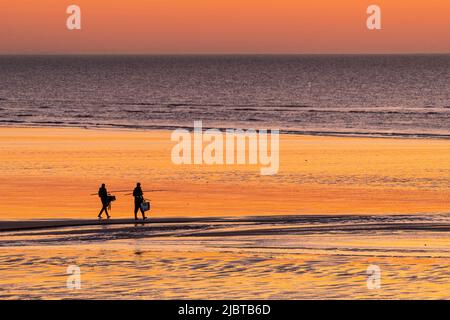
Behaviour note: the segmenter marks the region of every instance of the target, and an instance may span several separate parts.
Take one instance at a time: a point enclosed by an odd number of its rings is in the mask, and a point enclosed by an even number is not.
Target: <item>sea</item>
[[[450,138],[450,55],[185,55],[85,56],[0,56],[0,125],[144,129],[167,129],[193,126],[193,121],[202,120],[204,127],[217,128],[278,129],[286,133],[317,135],[341,135]]]

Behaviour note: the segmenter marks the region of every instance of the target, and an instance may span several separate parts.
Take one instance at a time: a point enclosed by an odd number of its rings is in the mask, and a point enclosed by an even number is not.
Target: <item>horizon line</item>
[[[374,52],[329,52],[325,53],[311,52],[300,52],[296,53],[284,52],[250,52],[246,53],[240,52],[222,52],[224,53],[216,52],[183,52],[179,53],[169,52],[153,53],[131,52],[104,53],[100,52],[67,53],[49,52],[23,53],[0,53],[0,56],[203,56],[278,56],[287,56],[314,55],[318,56],[320,55],[324,56],[329,55],[346,55],[350,56],[355,55],[450,55],[450,52]]]

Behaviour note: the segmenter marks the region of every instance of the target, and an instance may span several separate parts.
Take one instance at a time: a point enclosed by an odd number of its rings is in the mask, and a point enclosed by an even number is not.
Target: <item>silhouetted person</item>
[[[142,210],[141,205],[143,203],[144,199],[143,192],[141,188],[141,184],[139,183],[137,183],[137,185],[133,192],[135,206],[134,210],[135,220],[138,220],[137,216],[137,212],[140,210],[142,214],[144,221],[146,218],[144,210]]]
[[[102,204],[102,208],[98,216],[98,218],[101,218],[103,212],[105,212],[107,216],[107,218],[110,218],[107,208],[109,205],[108,193],[106,188],[105,184],[102,184],[101,188],[99,188],[98,195],[100,197]]]

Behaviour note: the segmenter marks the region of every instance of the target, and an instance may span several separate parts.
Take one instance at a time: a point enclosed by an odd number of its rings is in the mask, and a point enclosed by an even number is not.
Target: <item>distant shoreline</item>
[[[328,137],[370,138],[409,139],[423,139],[427,140],[431,139],[436,140],[450,140],[450,134],[416,133],[382,132],[350,132],[330,131],[292,130],[280,129],[280,134],[290,135]],[[8,123],[4,122],[0,124],[0,128],[9,128],[24,129],[31,128],[36,129],[45,128],[68,129],[102,130],[123,131],[135,131],[139,132],[158,131],[166,131],[180,129],[185,129],[192,130],[194,126],[185,126],[155,125],[144,126],[134,125],[97,125],[49,124],[23,124],[15,122]],[[259,127],[223,127],[204,126],[202,130],[215,129],[222,131],[229,129],[259,129]]]

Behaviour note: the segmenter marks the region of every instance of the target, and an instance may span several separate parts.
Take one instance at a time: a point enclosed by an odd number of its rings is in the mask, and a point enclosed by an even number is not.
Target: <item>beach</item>
[[[0,268],[2,275],[0,297],[4,299],[115,299],[119,296],[124,299],[227,299],[231,296],[236,299],[446,299],[450,293],[448,286],[450,254],[450,219],[448,215],[423,216],[331,216],[278,216],[227,218],[180,218],[152,219],[146,222],[82,220],[37,222],[9,223],[16,231],[0,232]],[[81,287],[75,291],[66,287],[68,266],[80,267]],[[369,266],[380,267],[382,277],[380,289],[372,290],[367,283]]]
[[[175,144],[170,139],[171,131],[159,130],[150,131],[70,128],[30,128],[2,127],[0,134],[0,220],[95,218],[101,207],[97,192],[101,183],[106,183],[109,191],[124,190],[115,194],[118,200],[112,204],[112,217],[117,218],[133,218],[133,197],[129,195],[137,182],[141,182],[144,190],[155,190],[144,194],[152,203],[151,217],[208,217],[215,216],[349,214],[426,214],[449,213],[448,191],[450,178],[450,141],[445,139],[419,139],[377,138],[280,135],[280,168],[277,175],[261,177],[258,165],[174,165],[171,160],[171,150]]]
[[[280,170],[275,176],[261,176],[259,167],[254,165],[174,165],[169,155],[173,146],[169,131],[32,127],[2,127],[0,133],[0,267],[2,274],[0,297],[6,299],[187,299],[364,299],[446,299],[449,293],[450,227],[448,201],[450,141],[445,139],[340,137],[285,134],[280,135]],[[142,182],[146,197],[153,202],[147,222],[132,220],[133,199],[129,194],[137,181]],[[112,205],[112,219],[95,219],[101,206],[96,191],[103,181],[118,198]],[[82,288],[73,291],[66,286],[68,266],[80,267]],[[368,267],[376,265],[382,272],[381,290],[370,290],[367,285]]]

